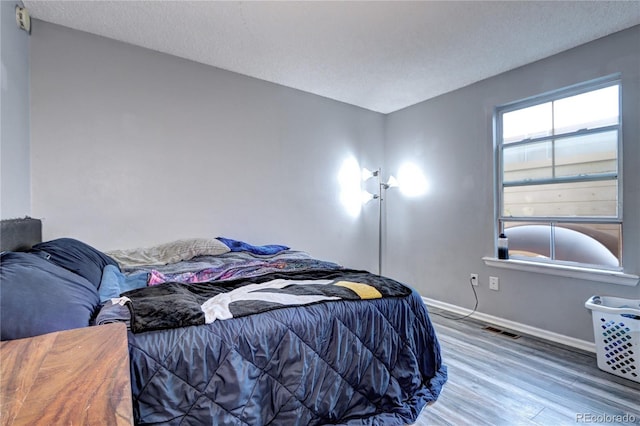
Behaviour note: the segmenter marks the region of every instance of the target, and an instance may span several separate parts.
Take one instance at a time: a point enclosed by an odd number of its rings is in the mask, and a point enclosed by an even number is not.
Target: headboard
[[[34,245],[42,241],[42,223],[40,219],[27,217],[15,219],[6,219],[0,221],[0,251],[25,251],[29,249]]]

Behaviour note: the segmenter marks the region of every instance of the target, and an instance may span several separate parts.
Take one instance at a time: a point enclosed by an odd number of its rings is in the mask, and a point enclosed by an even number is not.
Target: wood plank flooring
[[[583,424],[640,425],[640,384],[602,371],[597,367],[596,355],[529,336],[515,338],[482,329],[488,325],[472,319],[457,321],[444,318],[438,314],[455,317],[452,313],[430,308],[431,315],[443,352],[443,360],[448,369],[449,379],[436,403],[425,408],[414,425],[418,426],[433,425],[545,425],[554,426]]]

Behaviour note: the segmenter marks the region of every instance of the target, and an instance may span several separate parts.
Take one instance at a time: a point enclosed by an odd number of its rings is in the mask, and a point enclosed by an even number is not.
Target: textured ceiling
[[[467,1],[375,1],[363,2],[311,1],[251,2],[188,1],[37,1],[23,0],[32,17],[155,50],[301,90],[383,113],[394,111],[640,23],[640,1]]]

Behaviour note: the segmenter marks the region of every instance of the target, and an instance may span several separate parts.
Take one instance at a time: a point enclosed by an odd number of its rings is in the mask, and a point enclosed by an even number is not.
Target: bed
[[[424,407],[436,401],[447,378],[446,366],[442,363],[439,344],[422,299],[413,289],[394,280],[314,258],[306,252],[275,244],[259,246],[223,237],[184,239],[142,249],[104,252],[71,237],[39,242],[40,222],[30,218],[11,223],[3,221],[0,289],[2,340],[21,338],[65,329],[93,326],[117,321],[127,323],[135,424],[191,425],[214,424],[222,425],[411,424]]]

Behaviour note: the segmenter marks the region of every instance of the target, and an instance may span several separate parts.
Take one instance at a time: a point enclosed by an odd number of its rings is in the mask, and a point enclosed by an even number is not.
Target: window
[[[620,81],[613,78],[607,78],[496,108],[496,140],[498,175],[498,228],[508,236],[510,257],[544,262],[576,264],[583,266],[621,270],[622,249],[621,156]]]

